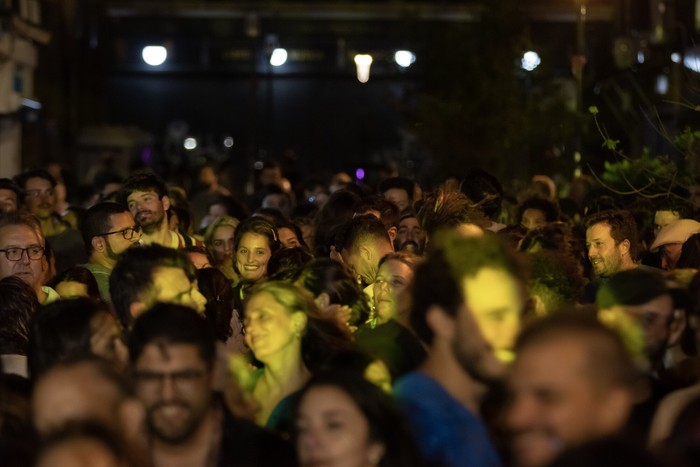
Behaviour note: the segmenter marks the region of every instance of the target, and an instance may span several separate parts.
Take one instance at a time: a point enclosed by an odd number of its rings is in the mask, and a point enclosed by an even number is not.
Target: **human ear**
[[[104,247],[104,239],[101,237],[96,236],[91,239],[91,244],[94,250],[98,251],[102,251]]]
[[[629,253],[630,247],[630,242],[628,239],[624,239],[618,246],[622,254],[624,255]]]
[[[426,314],[426,322],[435,335],[449,340],[454,334],[454,328],[455,326],[453,317],[448,315],[442,307],[433,304],[428,310]]]
[[[367,457],[369,464],[373,466],[379,464],[385,452],[385,448],[384,444],[378,442],[374,442],[367,448]]]
[[[164,195],[161,199],[164,211],[167,211],[171,206],[170,200],[168,196],[166,195]]]

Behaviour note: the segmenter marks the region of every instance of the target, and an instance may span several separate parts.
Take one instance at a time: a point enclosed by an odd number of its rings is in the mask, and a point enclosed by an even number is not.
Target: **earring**
[[[378,465],[381,459],[382,454],[375,450],[371,452],[370,452],[368,456],[368,461],[370,465]]]

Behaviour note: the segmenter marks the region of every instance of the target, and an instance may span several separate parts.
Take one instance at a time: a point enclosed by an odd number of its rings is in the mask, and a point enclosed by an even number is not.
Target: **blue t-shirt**
[[[423,455],[431,462],[437,462],[448,467],[496,467],[501,464],[497,453],[481,420],[456,400],[436,381],[421,372],[411,372],[399,380],[394,387],[394,393],[401,409],[409,423]]]

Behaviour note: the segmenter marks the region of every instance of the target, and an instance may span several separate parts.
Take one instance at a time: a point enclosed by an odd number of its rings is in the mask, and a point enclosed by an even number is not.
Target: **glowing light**
[[[226,148],[230,148],[234,146],[234,141],[233,137],[229,136],[228,136],[224,138],[223,144]]]
[[[197,141],[194,137],[189,137],[184,140],[184,144],[183,145],[186,150],[192,150],[196,148],[197,146]]]
[[[373,59],[371,55],[367,54],[359,54],[354,56],[354,60],[356,64],[357,70],[357,78],[361,83],[365,83],[369,81],[370,73],[370,69]]]
[[[408,68],[410,66],[415,62],[416,58],[415,54],[410,51],[406,50],[399,50],[395,52],[394,57],[395,62],[400,66],[404,68]]]
[[[365,172],[363,168],[357,168],[355,174],[357,179],[359,180],[363,180],[365,177]]]
[[[162,46],[145,46],[142,51],[142,57],[145,63],[151,66],[158,66],[164,63],[167,58],[167,49]]]
[[[684,66],[689,69],[696,72],[700,72],[700,57],[697,52],[694,50],[686,53],[685,58],[684,56],[683,62]]]
[[[675,52],[671,54],[671,60],[675,63],[681,63],[681,56],[679,53]]]
[[[532,71],[538,67],[541,63],[540,56],[536,52],[532,51],[528,51],[523,54],[521,61],[521,66],[524,70],[528,71]]]
[[[643,64],[645,61],[645,56],[644,52],[640,51],[638,52],[637,53],[637,59],[638,63]]]
[[[669,87],[669,81],[668,76],[664,75],[658,75],[656,81],[655,86],[655,90],[657,94],[664,95],[668,93]]]
[[[261,161],[256,161],[253,166],[255,170],[262,170],[263,166],[264,168],[264,163]]]
[[[286,49],[282,48],[275,48],[271,54],[270,63],[271,65],[276,67],[281,66],[286,62],[288,57],[288,53]]]

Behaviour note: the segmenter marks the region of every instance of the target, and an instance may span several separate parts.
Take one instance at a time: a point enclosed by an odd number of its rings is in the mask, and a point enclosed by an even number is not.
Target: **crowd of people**
[[[509,193],[495,176],[478,168],[436,187],[422,187],[412,180],[390,176],[375,186],[359,185],[341,172],[328,181],[292,185],[277,163],[260,168],[254,190],[241,200],[219,182],[219,170],[207,163],[195,175],[200,189],[191,193],[145,168],[122,178],[112,173],[97,174],[102,183],[83,204],[68,205],[61,176],[46,169],[27,170],[0,184],[0,464],[21,467],[119,466],[124,467],[299,466],[356,467],[383,466],[684,466],[700,466],[700,224],[696,207],[681,188],[660,199],[610,196],[582,176],[562,190],[547,176],[538,176],[520,193]]]

